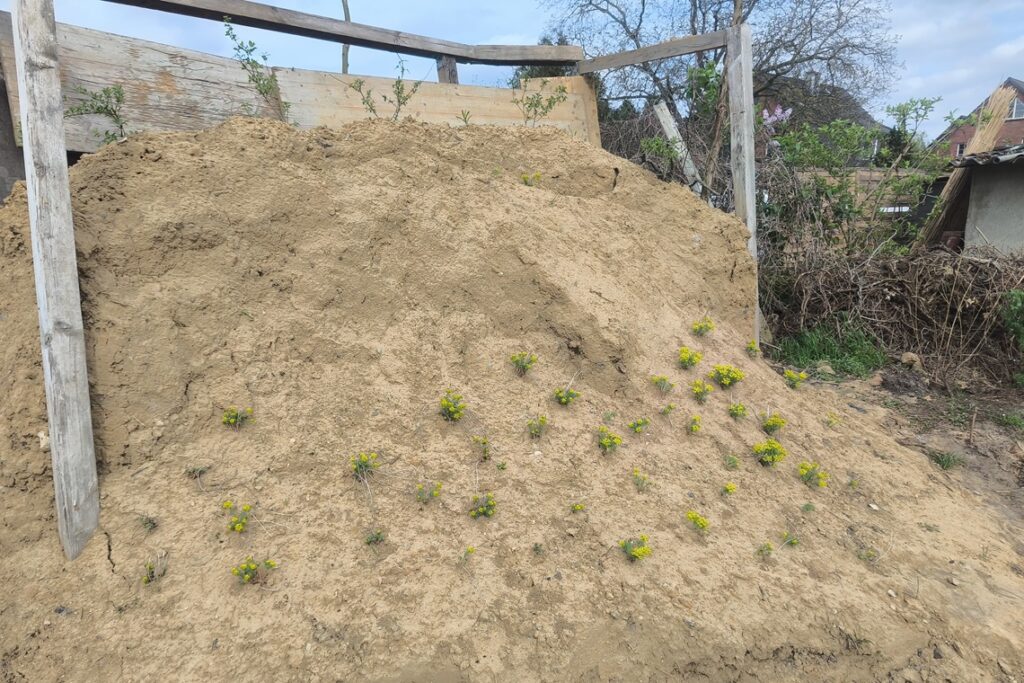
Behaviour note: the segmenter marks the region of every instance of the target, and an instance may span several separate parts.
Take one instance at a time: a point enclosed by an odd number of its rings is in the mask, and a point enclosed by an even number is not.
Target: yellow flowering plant
[[[224,500],[221,505],[222,508],[228,516],[228,522],[227,526],[228,530],[237,533],[242,533],[246,530],[249,520],[252,508],[250,504],[236,505],[232,500]]]
[[[481,451],[481,458],[484,462],[490,459],[490,446],[489,439],[485,436],[476,435],[471,438],[473,443],[479,446]]]
[[[638,492],[645,492],[650,486],[649,477],[638,468],[633,468],[632,473],[632,478],[634,485]]]
[[[556,389],[554,392],[554,396],[560,405],[567,406],[573,403],[580,395],[580,393],[570,388],[569,387]]]
[[[700,379],[698,379],[691,383],[691,391],[694,398],[697,402],[702,404],[706,402],[708,396],[713,390],[713,386],[710,384]]]
[[[255,562],[252,556],[248,556],[245,560],[231,569],[232,575],[236,576],[241,584],[252,584],[265,583],[270,572],[279,566],[274,560],[266,559],[261,562]]]
[[[732,365],[724,364],[715,364],[709,376],[718,386],[724,389],[733,386],[744,379],[745,375],[742,371]]]
[[[222,424],[239,430],[245,424],[254,421],[253,410],[250,406],[241,410],[234,406],[231,406],[224,411],[222,418]]]
[[[769,467],[773,467],[786,458],[788,454],[785,448],[776,439],[770,438],[762,442],[755,444],[752,448],[753,452],[762,466]]]
[[[694,528],[699,534],[707,534],[710,524],[708,520],[698,512],[693,510],[691,510],[686,513],[686,517],[691,523]]]
[[[475,519],[481,517],[492,518],[496,511],[496,501],[493,494],[489,492],[482,496],[474,495],[471,500],[471,505],[469,513],[470,517]]]
[[[463,417],[466,407],[463,401],[463,395],[456,393],[453,389],[448,389],[445,394],[440,400],[440,413],[445,420],[452,422],[457,422]]]
[[[364,479],[373,474],[374,470],[379,466],[378,459],[378,454],[375,452],[361,452],[350,457],[350,467],[354,477],[360,479]]]
[[[798,389],[802,383],[808,379],[808,374],[802,371],[798,372],[788,369],[786,369],[783,374],[784,379],[789,387],[793,389]]]
[[[707,335],[715,329],[715,324],[707,314],[700,319],[698,321],[694,322],[691,329],[694,334],[701,337]]]
[[[144,573],[141,580],[143,585],[149,585],[165,575],[167,570],[166,561],[160,560],[155,561],[148,561],[144,566]]]
[[[700,432],[702,428],[701,419],[700,415],[691,416],[688,428],[688,432],[693,435],[694,435]]]
[[[772,436],[783,428],[788,422],[779,414],[766,413],[761,415],[761,427],[765,434]]]
[[[798,464],[798,473],[802,481],[809,486],[821,488],[827,487],[828,481],[830,475],[822,469],[818,463],[804,461]]]
[[[737,488],[736,484],[732,482],[726,482],[722,488],[722,494],[727,496],[731,495],[736,492]]]
[[[538,360],[538,355],[526,352],[518,352],[510,356],[510,361],[514,368],[516,373],[520,376],[524,376]]]
[[[729,405],[728,410],[728,414],[735,419],[741,419],[747,415],[747,408],[743,403],[737,402]]]
[[[669,416],[677,407],[675,403],[670,402],[660,409],[660,413],[664,416]]]
[[[752,340],[746,345],[745,350],[747,354],[750,358],[755,359],[760,355],[760,350],[756,340]]]
[[[586,510],[586,505],[581,502],[577,502],[572,504],[570,508],[570,512],[575,514],[576,513],[582,512]]]
[[[650,379],[651,383],[657,388],[664,393],[668,393],[672,391],[676,385],[670,381],[670,379],[665,375],[653,375]]]
[[[619,542],[619,546],[629,561],[634,562],[642,560],[650,556],[652,550],[649,544],[649,536],[641,534],[639,537],[626,539]]]
[[[635,433],[642,433],[650,424],[650,419],[646,417],[639,417],[627,425],[628,428]]]
[[[694,351],[683,345],[679,350],[678,357],[679,365],[683,368],[692,368],[701,362],[702,358],[702,354],[698,351]]]
[[[601,425],[598,429],[598,447],[606,454],[614,452],[622,442],[622,437],[614,433],[605,425]]]
[[[442,482],[437,481],[432,488],[428,489],[424,483],[418,483],[416,487],[416,498],[421,504],[426,505],[432,500],[440,497],[442,490]]]
[[[531,187],[535,187],[539,185],[542,178],[542,174],[538,171],[531,174],[523,173],[521,176],[521,180],[524,185]]]
[[[548,423],[548,419],[546,415],[541,414],[529,419],[527,422],[528,431],[531,438],[537,439],[541,437],[546,429]]]

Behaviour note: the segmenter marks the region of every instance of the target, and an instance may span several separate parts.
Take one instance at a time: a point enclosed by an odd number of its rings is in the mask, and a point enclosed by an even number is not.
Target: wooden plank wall
[[[63,89],[69,105],[81,99],[74,89],[76,85],[93,91],[120,83],[126,95],[125,116],[131,131],[184,131],[210,127],[244,111],[244,107],[262,104],[235,60],[58,23],[59,57]],[[276,68],[283,99],[292,104],[288,117],[300,127],[334,126],[367,118],[358,96],[346,85],[360,76],[282,68]],[[422,121],[462,125],[457,119],[462,110],[470,111],[472,124],[522,125],[522,117],[512,102],[513,93],[510,89],[424,82],[408,107]],[[569,97],[544,122],[600,145],[594,91],[582,76],[550,80],[549,89],[565,83]],[[68,150],[91,153],[100,147],[103,133],[109,126],[102,116],[83,116],[64,120]],[[0,11],[0,61],[12,113],[19,110],[10,13]],[[390,92],[391,78],[362,77],[375,92]],[[20,144],[19,123],[14,131]]]

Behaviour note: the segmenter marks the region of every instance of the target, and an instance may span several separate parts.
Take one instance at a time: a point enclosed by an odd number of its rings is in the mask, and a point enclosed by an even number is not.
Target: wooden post
[[[654,106],[654,111],[667,140],[671,144],[678,154],[683,167],[683,174],[687,184],[698,196],[702,196],[703,186],[699,172],[685,144],[682,139],[675,120],[664,101],[659,101]]]
[[[436,60],[438,77],[438,83],[459,84],[457,63],[454,57],[450,56],[444,56]]]
[[[13,0],[14,35],[33,260],[40,329],[58,529],[66,557],[75,559],[98,526],[99,500],[86,361],[64,131],[63,103],[57,52],[56,27],[52,0]]]
[[[732,172],[736,215],[747,225],[749,231],[748,248],[757,272],[756,189],[755,182],[754,113],[751,32],[748,24],[742,24],[727,29],[726,46],[726,70],[730,117],[731,168]],[[760,344],[761,317],[758,299],[754,300],[754,340]]]

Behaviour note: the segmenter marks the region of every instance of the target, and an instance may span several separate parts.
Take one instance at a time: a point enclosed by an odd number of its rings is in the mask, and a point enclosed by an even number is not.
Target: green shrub
[[[510,361],[514,368],[516,373],[520,376],[524,376],[532,367],[536,363],[538,359],[537,355],[525,352],[520,352],[510,355]]]
[[[798,466],[798,473],[802,481],[809,486],[823,488],[828,486],[829,474],[823,470],[818,463],[803,461]]]
[[[367,534],[367,535],[364,539],[365,545],[378,545],[384,542],[385,538],[385,534],[381,529],[376,529]]]
[[[1008,291],[1002,312],[1003,322],[1011,337],[1015,339],[1021,351],[1024,352],[1024,290],[1018,289]]]
[[[702,359],[702,355],[700,352],[694,351],[683,345],[679,350],[679,365],[683,368],[691,368],[697,365]]]
[[[598,429],[598,444],[600,449],[606,454],[614,452],[622,442],[622,437],[614,433],[605,425],[601,425]]]
[[[735,419],[741,419],[747,415],[747,409],[744,404],[737,402],[729,405],[728,410],[728,414]]]
[[[559,388],[554,391],[554,396],[560,405],[567,406],[573,403],[580,395],[578,392],[570,388]]]
[[[786,458],[788,454],[785,448],[776,439],[770,438],[765,441],[755,444],[752,449],[760,464],[766,467],[773,467]]]
[[[649,537],[646,535],[640,535],[639,537],[626,539],[619,542],[619,546],[629,561],[632,562],[643,560],[651,554],[652,550],[649,544]]]
[[[709,376],[720,388],[729,388],[742,380],[746,376],[743,372],[734,366],[726,364],[716,364]]]
[[[780,414],[761,414],[762,421],[761,427],[765,434],[770,436],[773,435],[782,429],[788,423]]]
[[[963,459],[958,454],[942,451],[929,451],[928,455],[931,460],[943,470],[949,470],[963,463]]]
[[[250,406],[240,411],[236,406],[231,406],[224,411],[222,418],[222,424],[239,430],[243,425],[254,420],[253,414],[253,410]]]
[[[466,407],[463,401],[463,395],[456,393],[452,389],[448,389],[445,394],[440,400],[440,413],[445,420],[452,422],[457,422],[463,417]]]
[[[887,356],[861,329],[851,326],[844,327],[841,336],[831,329],[823,327],[817,327],[794,336],[785,338],[779,340],[776,358],[786,364],[798,367],[813,367],[821,361],[827,362],[835,372],[841,375],[850,375],[858,377],[866,377],[886,364]]]

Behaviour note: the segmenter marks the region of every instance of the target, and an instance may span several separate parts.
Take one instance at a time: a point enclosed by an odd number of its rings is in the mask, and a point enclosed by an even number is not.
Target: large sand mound
[[[767,364],[747,357],[754,279],[742,225],[626,162],[552,130],[365,123],[304,133],[270,121],[240,119],[197,134],[139,135],[82,160],[71,172],[102,495],[102,528],[78,561],[65,562],[56,537],[48,459],[36,435],[46,429],[24,192],[17,190],[0,214],[0,515],[0,671],[6,680],[556,680],[1000,680],[1023,670],[1024,578],[1013,574],[1015,530],[950,476],[888,437],[877,410],[818,387],[790,390]],[[789,422],[779,436],[791,455],[775,469],[757,465],[750,446],[763,439],[756,418],[733,420],[725,409],[739,399],[753,411],[778,410]],[[740,385],[697,405],[686,386],[716,363],[732,363],[747,373]],[[249,554],[281,562],[266,585],[239,586],[229,568]],[[223,499],[254,504],[256,518],[242,535],[226,531]],[[438,399],[451,386],[466,396],[468,415],[454,425],[438,416]],[[350,475],[350,454],[378,451],[381,465],[366,487]],[[811,490],[796,475],[800,460],[818,460],[832,475],[830,487]],[[616,544],[638,534],[649,534],[652,556],[630,564]],[[219,423],[230,405],[253,406],[257,420],[236,432]],[[499,506],[493,519],[470,519],[470,496],[492,490]],[[601,455],[594,433],[604,420],[625,438],[617,454]],[[520,349],[538,353],[539,363],[522,379],[513,373],[507,357]],[[582,396],[568,409],[555,404],[551,392],[571,380]],[[443,494],[424,507],[416,501],[415,485],[443,481]],[[685,344],[705,354],[697,369],[679,369],[676,350]],[[551,418],[548,434],[533,442],[524,423],[539,412]],[[143,587],[143,563],[162,556],[167,575]],[[707,312],[718,324],[711,336],[696,338],[689,326]],[[666,373],[680,386],[665,398],[648,379]],[[652,417],[649,432],[634,436],[624,424],[639,415]],[[703,537],[684,518],[691,509],[711,520]],[[630,476],[635,466],[650,476],[650,490],[638,493]],[[473,435],[490,438],[490,460],[482,462]],[[387,540],[368,547],[363,538],[379,527]],[[767,561],[754,553],[768,539],[777,547]],[[695,413],[704,419],[699,435],[686,430]],[[800,539],[797,547],[780,547],[786,530]],[[211,468],[197,481],[184,472],[199,465]],[[536,171],[544,178],[533,188],[520,179]],[[679,406],[670,418],[658,413],[668,400]]]

